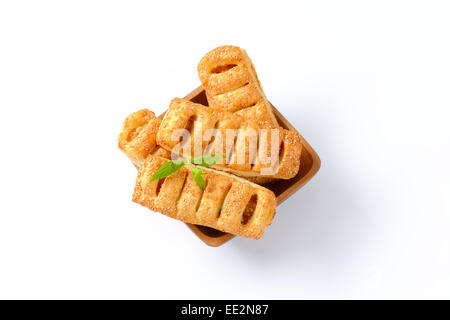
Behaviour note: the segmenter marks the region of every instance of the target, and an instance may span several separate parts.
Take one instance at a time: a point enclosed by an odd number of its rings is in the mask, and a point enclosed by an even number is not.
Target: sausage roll
[[[188,223],[207,226],[215,229],[249,238],[260,238],[263,234],[266,227],[270,225],[275,213],[276,205],[276,198],[273,192],[263,187],[238,177],[222,172],[202,167],[204,174],[205,185],[202,191],[195,182],[190,168],[185,166],[171,175],[163,179],[151,181],[152,177],[167,160],[157,156],[150,155],[146,159],[139,170],[133,197],[133,201],[142,205],[154,211],[160,212],[172,218]]]
[[[156,135],[161,123],[161,119],[157,118],[153,112],[147,109],[142,109],[130,115],[124,120],[121,131],[119,135],[118,143],[119,147],[130,159],[134,163],[136,167],[140,167],[144,160],[150,155],[156,155],[167,158],[170,158],[170,152],[162,148],[156,144]]]
[[[201,82],[206,92],[209,106],[231,112],[235,112],[248,119],[255,119],[276,127],[278,123],[272,111],[272,107],[268,101],[263,91],[252,62],[244,49],[235,46],[225,45],[217,48],[207,53],[201,60],[198,65],[198,74]]]
[[[184,157],[193,157],[205,154],[219,154],[224,156],[223,160],[213,166],[216,169],[229,172],[244,177],[251,177],[260,176],[273,178],[290,179],[298,173],[302,147],[301,138],[298,132],[286,130],[280,127],[274,128],[261,122],[247,119],[237,114],[197,104],[187,100],[176,98],[171,101],[170,107],[163,120],[157,135],[157,144],[174,153]]]

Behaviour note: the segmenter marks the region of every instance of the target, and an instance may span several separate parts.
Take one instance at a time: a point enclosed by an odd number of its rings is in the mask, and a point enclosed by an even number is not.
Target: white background
[[[1,112],[0,221],[0,298],[364,298],[450,298],[450,169],[450,9],[447,1],[343,1],[249,2],[228,0],[219,2],[119,1],[0,1],[0,108]],[[220,248],[207,247],[182,223],[153,212],[130,201],[137,171],[117,147],[117,136],[125,116],[145,106],[160,114],[174,97],[182,97],[199,85],[195,66],[206,52],[224,43],[244,47],[252,59],[269,100],[287,117],[318,152],[323,164],[317,176],[279,207],[275,218],[262,240],[236,238]]]

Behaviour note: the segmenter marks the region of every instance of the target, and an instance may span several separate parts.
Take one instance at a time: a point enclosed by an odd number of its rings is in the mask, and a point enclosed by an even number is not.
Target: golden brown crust
[[[200,80],[206,92],[209,106],[231,112],[239,112],[242,116],[264,122],[268,125],[278,126],[277,121],[272,111],[272,107],[265,96],[258,78],[253,64],[245,51],[238,47],[228,45],[217,48],[207,53],[201,60],[198,65],[198,72]]]
[[[276,198],[272,191],[242,179],[223,172],[220,172],[202,167],[206,184],[203,191],[196,184],[189,168],[184,167],[163,180],[150,181],[157,170],[168,160],[155,156],[148,156],[139,171],[133,197],[133,201],[147,207],[152,210],[160,212],[168,216],[188,223],[202,225],[233,234],[257,239],[262,236],[266,227],[270,225],[275,213],[276,205]]]
[[[295,176],[298,172],[300,164],[300,158],[302,147],[300,135],[294,131],[290,131],[280,128],[274,128],[257,121],[249,120],[239,115],[194,103],[180,98],[176,98],[171,101],[170,107],[164,118],[157,136],[157,144],[181,156],[197,156],[203,153],[212,153],[226,155],[226,160],[214,165],[214,168],[225,171],[244,177],[259,177],[289,179]],[[175,140],[177,131],[184,129],[189,130],[191,138],[185,148],[190,145],[190,154],[183,154],[183,149],[180,148],[180,138]],[[216,129],[224,139],[218,141],[205,139],[209,130]],[[271,155],[279,156],[278,163],[263,161]],[[250,143],[253,138],[253,145],[258,147],[250,151]],[[252,138],[245,135],[250,132],[256,133]],[[195,141],[202,141],[201,144],[196,145]],[[273,136],[279,138],[272,141]],[[233,144],[233,137],[230,133],[235,135]],[[211,148],[210,144],[216,146]]]
[[[170,158],[170,152],[156,145],[156,134],[162,121],[151,111],[146,109],[142,109],[130,115],[124,120],[121,131],[119,135],[118,143],[119,147],[130,159],[134,164],[138,168],[149,155],[156,155],[167,158]]]

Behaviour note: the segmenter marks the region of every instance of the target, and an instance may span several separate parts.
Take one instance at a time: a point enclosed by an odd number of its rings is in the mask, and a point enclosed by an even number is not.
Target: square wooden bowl
[[[287,180],[279,180],[264,186],[274,192],[277,198],[277,204],[281,203],[289,197],[305,184],[316,174],[320,167],[321,161],[317,154],[304,138],[302,136],[303,151],[302,149],[300,167],[298,174],[294,178]],[[233,238],[234,235],[211,228],[187,223],[187,226],[207,245],[216,247],[221,245]],[[201,85],[184,98],[193,102],[208,106],[208,102],[206,96],[205,91]],[[286,129],[296,131],[296,130],[282,115],[276,108],[272,106],[275,117],[281,126]]]

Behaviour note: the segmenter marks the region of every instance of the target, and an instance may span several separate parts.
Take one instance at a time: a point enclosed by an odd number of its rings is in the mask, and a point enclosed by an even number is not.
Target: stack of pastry
[[[207,53],[198,64],[198,74],[207,97],[209,107],[176,97],[172,101],[162,120],[146,109],[140,110],[125,118],[119,137],[119,147],[131,160],[138,169],[138,175],[132,201],[173,218],[189,223],[206,226],[225,232],[256,239],[262,236],[266,227],[270,225],[275,213],[276,198],[273,192],[263,186],[277,179],[291,179],[298,174],[302,147],[300,135],[296,132],[286,130],[280,127],[265,96],[253,65],[245,50],[234,46],[221,46]],[[201,166],[204,183],[203,189],[199,186],[190,170],[186,166],[161,180],[152,179],[161,167],[167,162],[177,158],[189,158],[198,155],[195,151],[205,154],[221,154],[224,159],[207,168]],[[256,132],[254,150],[250,150],[249,135],[243,136],[241,132]],[[276,154],[276,163],[264,161],[269,149]],[[180,131],[189,133],[190,139],[180,144],[181,139],[175,135]],[[231,144],[217,137],[229,136],[229,132],[235,132]],[[193,142],[200,140],[200,145]],[[212,135],[207,132],[220,133]],[[193,168],[198,166],[190,163]]]

